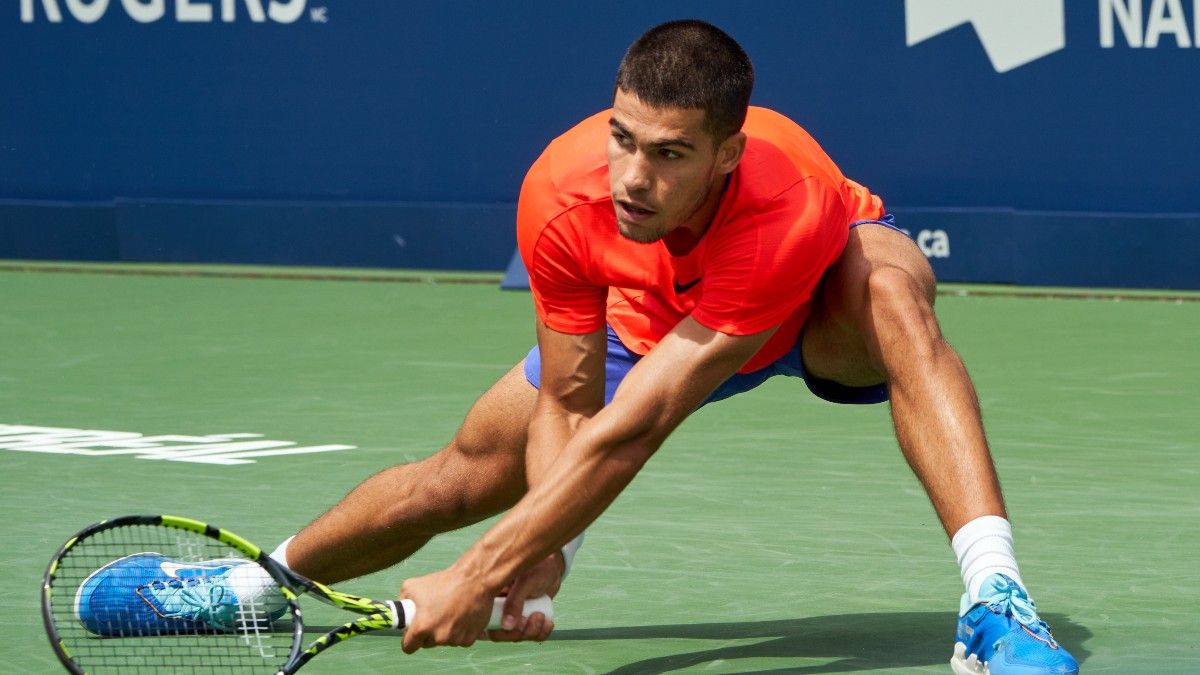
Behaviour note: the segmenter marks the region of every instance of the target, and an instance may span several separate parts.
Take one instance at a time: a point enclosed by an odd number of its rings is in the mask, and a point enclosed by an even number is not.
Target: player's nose
[[[648,190],[652,183],[652,176],[650,164],[642,153],[636,153],[630,157],[621,176],[622,184],[628,193],[644,192]]]

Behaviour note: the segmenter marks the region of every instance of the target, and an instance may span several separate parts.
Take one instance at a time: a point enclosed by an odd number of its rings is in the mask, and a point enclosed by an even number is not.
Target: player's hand
[[[499,629],[488,631],[488,637],[494,641],[519,641],[528,640],[543,641],[547,639],[554,628],[554,623],[540,612],[536,612],[527,617],[524,616],[523,607],[526,599],[546,595],[554,597],[560,589],[565,567],[561,553],[556,552],[516,577],[507,589],[503,620],[504,630]]]
[[[399,596],[412,601],[416,608],[412,623],[405,628],[402,646],[404,652],[411,654],[422,648],[438,646],[469,646],[485,635],[485,629],[492,613],[493,597],[470,584],[457,573],[450,569],[423,576],[409,579],[403,583]]]

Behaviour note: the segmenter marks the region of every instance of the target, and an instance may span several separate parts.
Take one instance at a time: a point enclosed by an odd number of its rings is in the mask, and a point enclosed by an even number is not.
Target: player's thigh
[[[809,320],[805,327],[802,352],[806,369],[815,376],[854,386],[877,384],[886,380],[881,343],[884,322],[932,320],[932,306],[936,291],[935,276],[925,256],[911,239],[902,233],[881,225],[867,223],[852,229],[845,249],[839,259],[825,274]]]
[[[430,460],[440,463],[441,478],[446,485],[453,484],[460,497],[482,502],[473,506],[485,510],[500,510],[509,506],[521,497],[526,489],[524,457],[528,426],[538,392],[524,377],[522,361],[507,372],[474,403],[450,444]]]

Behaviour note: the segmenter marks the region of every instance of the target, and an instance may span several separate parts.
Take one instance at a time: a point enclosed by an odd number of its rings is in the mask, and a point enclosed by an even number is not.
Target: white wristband
[[[582,532],[580,534],[565,545],[561,550],[564,563],[563,579],[569,573],[575,554],[582,545],[586,533]]]

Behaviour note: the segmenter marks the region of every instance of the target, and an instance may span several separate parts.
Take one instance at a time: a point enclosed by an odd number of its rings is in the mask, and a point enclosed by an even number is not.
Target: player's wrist
[[[447,568],[447,572],[452,574],[464,584],[478,590],[482,593],[497,597],[508,583],[508,578],[502,574],[498,574],[480,561],[473,547],[465,554]]]

